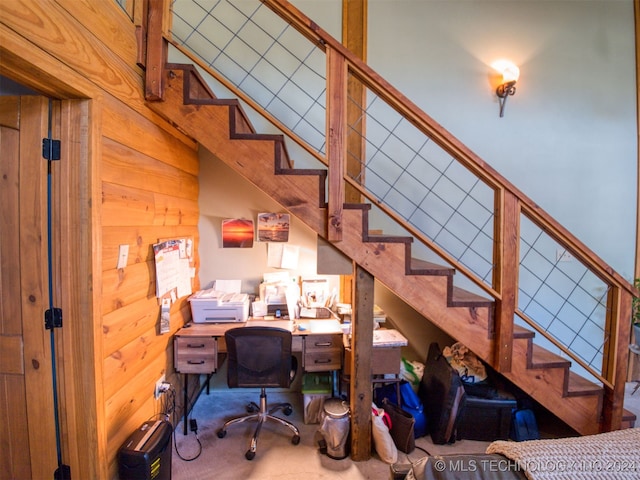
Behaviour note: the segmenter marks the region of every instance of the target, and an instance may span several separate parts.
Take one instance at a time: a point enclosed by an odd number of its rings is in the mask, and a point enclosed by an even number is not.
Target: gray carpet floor
[[[301,441],[297,446],[292,444],[290,430],[274,423],[265,424],[259,438],[256,457],[250,461],[244,459],[255,426],[253,422],[236,425],[229,429],[225,438],[217,438],[217,431],[227,419],[244,413],[246,404],[250,401],[258,401],[260,391],[241,389],[228,390],[226,385],[215,385],[209,394],[202,393],[194,406],[190,418],[197,419],[198,433],[183,434],[182,423],[177,427],[174,437],[175,445],[172,455],[172,480],[226,479],[295,480],[306,479],[310,480],[335,479],[353,480],[370,479],[390,479],[390,466],[379,459],[376,453],[367,461],[355,462],[348,457],[342,460],[334,460],[320,453],[316,441],[317,424],[305,424],[303,416],[303,397],[299,392],[281,391],[267,393],[269,403],[288,401],[293,404],[294,412],[287,419],[291,421],[300,429]],[[489,442],[462,440],[450,445],[434,445],[429,436],[416,439],[416,445],[432,454],[483,453]],[[631,391],[635,383],[628,383],[625,407],[640,416],[640,391],[631,397]],[[419,458],[425,454],[417,449],[408,456],[400,452],[398,462],[406,464]],[[546,432],[544,436],[562,436],[562,431],[557,435]],[[546,425],[540,424],[542,434]]]
[[[195,433],[191,432],[184,436],[181,423],[176,430],[175,440],[179,456],[174,448],[172,463],[172,480],[225,479],[292,479],[342,479],[346,480],[390,478],[390,466],[379,459],[374,451],[370,460],[355,463],[348,457],[342,460],[334,460],[320,453],[315,440],[318,424],[304,424],[302,394],[289,392],[268,393],[269,403],[288,401],[292,403],[295,411],[288,417],[281,416],[293,422],[300,429],[301,441],[297,446],[292,444],[289,429],[271,422],[265,424],[260,434],[255,458],[249,461],[244,458],[256,423],[249,422],[232,426],[224,439],[217,438],[217,431],[226,419],[245,413],[245,404],[251,401],[258,401],[259,391],[233,390],[212,390],[209,395],[203,392],[193,409],[191,417],[196,419],[198,424],[198,438],[202,445],[202,451],[198,457],[190,461],[184,461],[197,456],[199,448]],[[489,443],[463,440],[452,445],[434,446],[428,437],[417,439],[417,444],[431,453],[466,452],[472,453],[483,452]],[[416,449],[410,456],[399,452],[399,463],[407,463],[418,459],[425,453]]]

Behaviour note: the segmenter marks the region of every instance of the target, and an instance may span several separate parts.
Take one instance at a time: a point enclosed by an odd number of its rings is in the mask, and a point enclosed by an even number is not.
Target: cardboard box
[[[385,346],[381,347],[374,346],[371,358],[372,375],[399,375],[400,371],[402,354],[400,346],[392,347]],[[352,350],[349,346],[344,348],[344,362],[343,371],[346,376],[351,375],[351,364]]]

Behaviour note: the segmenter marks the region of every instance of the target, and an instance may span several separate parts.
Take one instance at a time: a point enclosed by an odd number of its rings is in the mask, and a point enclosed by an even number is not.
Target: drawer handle
[[[205,363],[205,361],[203,360],[195,361],[189,360],[186,362],[190,365],[201,365]]]
[[[332,363],[332,360],[330,359],[319,359],[314,361],[316,362],[314,363],[319,364],[325,364]]]
[[[205,344],[187,344],[187,347],[190,348],[204,348],[205,346]]]
[[[330,342],[316,342],[314,345],[317,347],[328,347],[332,345],[332,343]]]

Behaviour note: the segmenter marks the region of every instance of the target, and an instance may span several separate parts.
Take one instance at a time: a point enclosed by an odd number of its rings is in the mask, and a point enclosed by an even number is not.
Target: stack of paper
[[[394,346],[404,346],[408,345],[408,341],[401,333],[394,329],[378,329],[373,332],[373,347]]]

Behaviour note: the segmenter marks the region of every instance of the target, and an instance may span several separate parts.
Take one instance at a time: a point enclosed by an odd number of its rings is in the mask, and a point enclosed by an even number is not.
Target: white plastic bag
[[[385,413],[383,409],[379,408],[374,404],[372,404],[372,432],[374,448],[383,462],[390,464],[396,463],[398,459],[398,451],[389,431],[389,427],[385,422]],[[387,421],[388,423],[388,416],[386,416]]]

